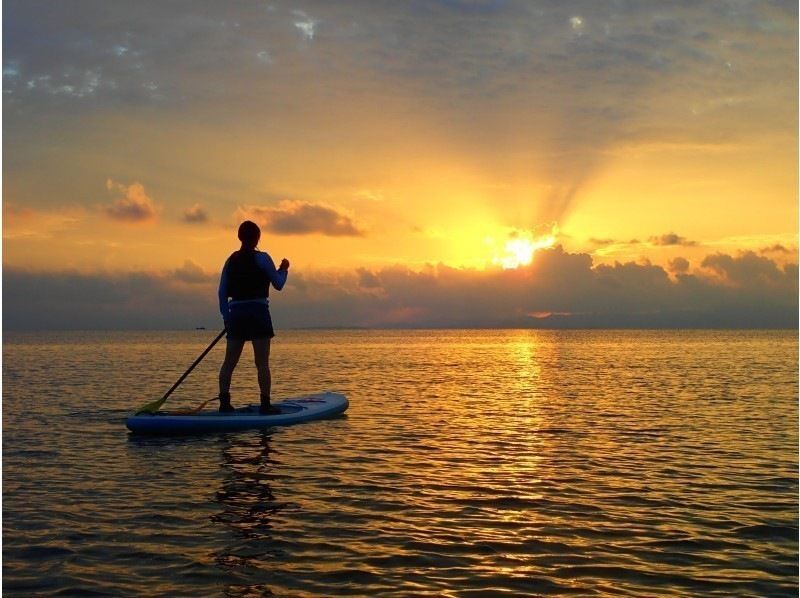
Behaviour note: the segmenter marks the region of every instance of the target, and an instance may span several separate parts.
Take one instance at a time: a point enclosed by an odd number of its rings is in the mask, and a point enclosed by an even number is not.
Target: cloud
[[[732,195],[722,186],[751,181],[783,207],[793,205],[792,195],[764,180],[737,155],[707,163],[671,156],[652,170],[646,160],[619,160],[614,150],[621,143],[670,141],[754,146],[742,155],[791,156],[795,144],[797,7],[787,2],[554,2],[446,0],[436,3],[333,3],[316,0],[295,4],[232,3],[204,2],[193,12],[180,3],[161,2],[142,10],[140,3],[118,3],[112,11],[99,2],[49,3],[45,19],[41,3],[9,0],[5,7],[4,74],[6,141],[14,150],[7,174],[13,197],[41,209],[68,197],[85,197],[91,175],[142,182],[180,218],[183,208],[198,199],[213,213],[266,188],[288,190],[289,196],[348,203],[355,189],[383,189],[388,200],[377,205],[355,204],[368,223],[424,211],[429,231],[462,208],[464,218],[498,217],[497,197],[507,197],[502,224],[522,227],[555,220],[579,200],[585,184],[608,162],[640,170],[642,189],[657,179],[667,185],[708,185],[708,202],[675,218],[702,218],[720,198],[753,196],[747,187]],[[667,207],[630,201],[630,220]],[[721,214],[719,235],[738,224]],[[753,208],[736,199],[728,212],[741,213]],[[469,204],[471,197],[492,207],[475,211]],[[608,196],[627,197],[613,188],[614,175]],[[445,244],[407,240],[435,248]],[[579,37],[571,21],[580,17]],[[72,93],[52,93],[69,85]],[[429,184],[438,178],[441,192]]]
[[[377,202],[381,202],[385,200],[385,197],[382,191],[378,190],[366,189],[361,189],[354,194],[357,199]]]
[[[672,279],[661,266],[631,263],[593,266],[590,255],[568,253],[557,248],[538,251],[532,265],[515,270],[491,270],[483,271],[434,266],[418,272],[403,268],[364,269],[323,281],[303,276],[303,290],[293,294],[291,301],[280,299],[280,308],[289,319],[302,314],[307,325],[356,325],[424,327],[726,327],[794,327],[797,323],[797,272],[790,267],[775,273],[772,284],[765,287],[758,278],[738,277],[733,284],[723,283],[717,276],[691,275],[684,272]],[[747,269],[750,256],[729,256],[728,267]]]
[[[278,235],[292,235],[321,234],[331,236],[363,236],[367,234],[349,216],[340,212],[335,208],[325,204],[300,201],[281,201],[277,207],[247,206],[240,207],[237,211],[237,219],[251,219],[258,223],[263,229]]]
[[[781,285],[788,274],[787,267],[791,269],[791,265],[782,268],[775,262],[766,257],[757,255],[751,251],[746,251],[736,258],[726,254],[719,253],[707,256],[701,263],[702,267],[710,269],[728,283],[738,286],[751,285]]]
[[[202,283],[207,283],[214,280],[214,276],[205,272],[198,264],[190,260],[186,260],[182,266],[174,271],[174,275],[175,279],[191,284]]]
[[[75,272],[33,272],[12,268],[4,270],[3,299],[5,303],[3,329],[87,330],[95,329],[192,329],[197,326],[216,324],[210,298],[213,293],[213,285],[209,284],[206,292],[198,292],[197,287],[176,282],[173,274],[163,275],[140,272],[121,274],[87,274]]]
[[[8,0],[4,44],[5,139],[15,148],[14,180],[25,180],[29,197],[54,197],[72,173],[98,167],[99,162],[130,165],[132,172],[152,172],[155,163],[173,179],[209,178],[220,184],[244,179],[243,188],[260,184],[257,164],[269,163],[299,186],[308,183],[308,165],[323,165],[325,182],[341,175],[366,186],[389,184],[414,171],[417,156],[437,165],[460,164],[490,184],[505,182],[507,173],[543,184],[520,201],[523,227],[560,220],[579,197],[584,186],[613,155],[614,148],[632,136],[642,143],[662,140],[666,128],[685,144],[724,140],[734,147],[755,128],[760,139],[777,132],[786,134],[794,117],[796,12],[788,3],[585,2],[569,1],[552,3],[443,0],[425,7],[417,3],[371,3],[368,11],[355,4],[308,1],[300,11],[291,6],[203,2],[196,14],[168,1],[143,12],[137,3],[122,3],[109,13],[98,9],[102,3],[51,3],[45,20],[39,3]],[[61,142],[47,151],[67,174],[40,180],[43,149],[56,135]],[[187,150],[205,146],[194,161],[171,145],[193,132]],[[297,42],[298,36],[317,42],[321,29],[324,22],[325,48]],[[131,152],[130,137],[135,134],[137,151]],[[694,102],[703,109],[692,116]]]
[[[50,75],[37,75],[28,79],[25,84],[28,91],[39,92],[52,96],[63,96],[73,98],[93,97],[102,89],[109,86],[108,82],[104,81],[99,69],[80,71],[70,69],[56,76]],[[15,68],[11,72],[13,85],[20,73]],[[4,75],[7,73],[4,68]]]
[[[9,201],[4,201],[2,206],[3,216],[3,239],[7,240],[18,239],[50,239],[77,225],[85,216],[84,210],[79,208],[65,207],[47,210],[36,210],[25,206],[21,206]]]
[[[698,242],[689,240],[674,233],[669,233],[663,235],[650,237],[649,242],[654,245],[661,246],[696,246]]]
[[[301,33],[305,39],[310,41],[313,40],[318,21],[311,18],[304,12],[300,10],[293,10],[292,12],[294,16],[299,18],[301,20],[294,21],[294,25]]]
[[[677,257],[669,262],[669,270],[674,273],[680,274],[684,274],[688,272],[690,264],[688,260],[682,257]]]
[[[642,243],[637,239],[624,240],[611,238],[598,238],[592,237],[587,240],[593,247],[592,254],[599,256],[608,256],[621,253],[629,254]]]
[[[356,270],[358,277],[358,287],[366,289],[372,289],[381,288],[380,279],[372,272],[364,268],[360,268]]]
[[[154,202],[146,193],[143,185],[137,182],[127,186],[108,179],[106,184],[107,190],[122,193],[123,197],[115,200],[105,208],[107,215],[116,220],[128,222],[144,222],[153,220],[157,217],[158,209]]]
[[[791,254],[796,252],[796,249],[792,249],[788,248],[783,245],[779,244],[774,244],[774,245],[760,249],[760,253],[764,254],[768,253]]]
[[[207,222],[209,218],[207,213],[197,202],[194,205],[184,211],[183,216],[183,221],[191,224]]]
[[[751,253],[738,255],[716,254],[704,260],[702,268],[693,274],[677,273],[673,278],[659,265],[630,263],[594,266],[589,254],[570,254],[559,247],[538,251],[533,264],[514,270],[469,270],[437,265],[414,271],[400,266],[311,275],[293,270],[285,289],[270,298],[276,327],[359,326],[388,327],[536,327],[540,328],[623,327],[795,328],[798,324],[798,276],[796,263],[780,268],[774,262]],[[181,269],[166,274],[138,273],[119,275],[27,272],[9,267],[3,275],[4,326],[8,329],[43,328],[174,328],[217,325],[216,280],[188,260]]]

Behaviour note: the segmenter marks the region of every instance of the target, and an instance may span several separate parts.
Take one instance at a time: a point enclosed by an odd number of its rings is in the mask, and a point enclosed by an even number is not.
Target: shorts
[[[249,341],[262,338],[271,338],[275,336],[268,305],[258,302],[246,302],[244,303],[236,303],[229,306],[229,318],[227,324],[227,335],[230,339]]]

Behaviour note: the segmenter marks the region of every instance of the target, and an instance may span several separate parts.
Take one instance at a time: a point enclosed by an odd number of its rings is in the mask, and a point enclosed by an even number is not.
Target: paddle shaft
[[[162,404],[183,381],[203,359],[211,350],[221,338],[225,335],[226,331],[224,328],[211,343],[186,371],[177,381],[165,394],[161,400]]]

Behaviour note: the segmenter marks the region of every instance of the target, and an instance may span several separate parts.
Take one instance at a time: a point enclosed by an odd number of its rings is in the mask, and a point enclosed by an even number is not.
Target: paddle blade
[[[134,415],[149,414],[155,414],[165,402],[167,397],[162,398],[151,402],[144,405],[134,412]]]

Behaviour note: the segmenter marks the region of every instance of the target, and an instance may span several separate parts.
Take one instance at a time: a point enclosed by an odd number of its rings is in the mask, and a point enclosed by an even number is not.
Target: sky
[[[280,326],[796,327],[798,315],[798,18],[796,2],[724,0],[710,2],[433,0],[400,2],[207,2],[3,1],[3,329],[157,328],[219,326],[215,292],[221,266],[237,245],[236,227],[248,218],[262,226],[261,249],[292,263],[285,291],[272,293],[273,317]]]

